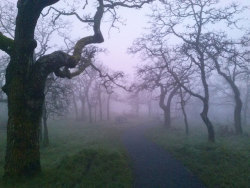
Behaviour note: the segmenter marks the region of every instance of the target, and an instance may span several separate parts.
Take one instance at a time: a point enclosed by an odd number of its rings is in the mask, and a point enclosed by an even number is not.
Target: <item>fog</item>
[[[148,0],[95,0],[54,1],[42,0],[35,1],[17,0],[0,1],[0,177],[0,187],[134,187],[138,188],[151,187],[177,188],[191,187],[249,187],[250,163],[249,159],[250,117],[250,31],[249,25],[250,10],[250,0],[233,1],[203,0],[164,0],[160,1]]]

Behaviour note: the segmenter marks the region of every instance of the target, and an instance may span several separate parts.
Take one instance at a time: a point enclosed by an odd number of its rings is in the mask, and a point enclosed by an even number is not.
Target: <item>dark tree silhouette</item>
[[[78,75],[91,63],[86,59],[84,66],[78,67],[82,71],[72,72],[69,70],[76,67],[81,58],[82,51],[87,45],[95,43],[100,43],[104,41],[100,27],[104,13],[113,13],[116,19],[116,11],[118,7],[139,8],[146,3],[152,2],[151,0],[141,1],[136,0],[132,1],[127,0],[123,1],[95,0],[96,10],[93,17],[85,16],[81,17],[76,12],[66,13],[51,7],[45,15],[50,15],[51,11],[57,11],[58,15],[55,19],[62,15],[70,15],[77,16],[82,22],[90,24],[93,28],[94,34],[89,36],[84,37],[77,41],[74,47],[73,54],[71,55],[62,51],[56,51],[50,54],[43,56],[36,60],[34,58],[34,53],[37,43],[34,37],[37,22],[42,12],[45,8],[60,1],[58,0],[38,0],[34,1],[22,0],[18,0],[17,4],[18,12],[16,18],[16,23],[14,37],[12,38],[0,33],[0,49],[10,56],[10,60],[6,72],[6,82],[3,88],[8,97],[8,111],[7,144],[5,162],[5,177],[22,176],[26,175],[29,176],[37,174],[41,171],[39,145],[39,123],[42,115],[42,111],[45,97],[44,92],[46,80],[49,74],[54,73],[57,77],[69,78]],[[88,5],[88,0],[85,4]]]

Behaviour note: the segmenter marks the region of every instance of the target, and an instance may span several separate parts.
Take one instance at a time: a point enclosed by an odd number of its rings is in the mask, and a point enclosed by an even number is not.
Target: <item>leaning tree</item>
[[[81,21],[88,24],[93,28],[94,34],[80,39],[75,43],[73,53],[69,54],[62,51],[56,51],[43,56],[36,60],[34,58],[34,51],[37,45],[34,35],[37,22],[43,10],[47,7],[59,2],[61,0],[38,0],[34,1],[26,0],[17,0],[17,6],[18,12],[16,18],[15,32],[13,38],[9,37],[0,32],[0,49],[10,56],[10,61],[6,70],[6,82],[2,89],[8,97],[8,111],[7,142],[5,164],[5,177],[21,176],[25,175],[29,176],[34,175],[41,171],[39,147],[39,122],[41,118],[44,101],[44,91],[46,80],[49,74],[54,73],[57,77],[70,78],[75,74],[70,71],[71,68],[76,68],[81,57],[82,51],[87,45],[95,43],[102,43],[104,40],[100,27],[103,15],[107,13],[111,13],[114,19],[118,19],[116,14],[118,7],[139,8],[146,4],[153,0],[125,0],[121,1],[103,0],[96,0],[93,4],[86,1],[83,7],[83,11],[87,12],[89,6],[95,6],[96,10],[93,15],[89,14],[81,16],[76,12],[67,12],[58,10],[54,7],[48,8],[44,15],[51,16],[57,16],[53,19],[56,19],[62,15],[73,15]],[[91,63],[86,60],[84,66],[79,67],[82,71]],[[52,15],[51,11],[55,11]]]
[[[241,77],[249,74],[249,62],[248,55],[249,57],[249,52],[247,44],[248,38],[247,36],[236,40],[229,39],[225,34],[218,34],[210,33],[207,37],[207,43],[210,44],[210,48],[206,49],[206,52],[211,59],[214,64],[216,70],[217,70],[218,74],[222,76],[230,86],[234,96],[235,107],[234,110],[234,125],[236,134],[243,134],[241,119],[242,103],[241,94],[240,89],[237,82],[239,79]]]

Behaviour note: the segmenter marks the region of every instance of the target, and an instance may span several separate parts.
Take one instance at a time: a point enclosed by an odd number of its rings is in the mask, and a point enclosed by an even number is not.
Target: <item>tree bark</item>
[[[38,83],[35,82],[32,76],[31,69],[34,63],[33,56],[34,50],[36,46],[36,42],[34,39],[34,30],[41,11],[41,7],[39,7],[37,3],[22,1],[18,1],[18,12],[16,20],[16,25],[13,54],[11,52],[11,59],[6,71],[6,83],[4,87],[4,90],[8,97],[8,111],[7,140],[7,144],[5,160],[5,170],[4,177],[25,176],[29,176],[41,172],[39,146],[39,125],[42,113],[42,108],[44,100],[44,94],[43,94],[45,83],[45,79]]]
[[[7,128],[7,144],[5,162],[5,176],[21,176],[25,175],[29,176],[40,172],[41,169],[40,164],[39,141],[39,127],[41,119],[44,100],[44,95],[43,93],[45,85],[45,78],[39,81],[35,79],[35,76],[31,81],[26,70],[20,65],[22,62],[27,63],[31,63],[32,59],[27,55],[22,55],[17,53],[11,57],[11,61],[7,69],[5,90],[8,96],[8,114],[9,116]]]

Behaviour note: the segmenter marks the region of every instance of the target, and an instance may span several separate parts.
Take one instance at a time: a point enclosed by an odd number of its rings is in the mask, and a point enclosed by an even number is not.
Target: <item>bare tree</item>
[[[52,74],[48,78],[46,82],[45,91],[45,95],[46,97],[43,109],[42,121],[43,125],[43,131],[42,142],[45,147],[49,145],[49,137],[48,130],[47,121],[49,117],[57,117],[65,115],[68,112],[70,104],[71,89],[71,85],[70,82],[66,82],[66,80],[63,80],[56,77]]]
[[[38,132],[44,101],[44,91],[46,80],[49,74],[54,72],[58,77],[67,78],[71,78],[80,72],[72,73],[69,69],[77,66],[81,58],[82,51],[87,45],[95,43],[100,43],[104,41],[100,27],[103,15],[111,12],[114,17],[116,12],[118,7],[139,8],[152,0],[126,1],[95,0],[96,10],[93,17],[87,16],[78,16],[83,23],[89,23],[93,28],[94,34],[89,36],[84,37],[77,41],[72,55],[66,53],[62,51],[55,51],[50,54],[42,56],[38,60],[34,60],[34,51],[37,46],[37,43],[34,37],[37,22],[42,12],[45,8],[60,1],[58,0],[42,0],[32,1],[18,0],[17,5],[18,12],[16,18],[15,34],[13,38],[0,33],[0,49],[10,56],[10,60],[6,72],[6,82],[3,88],[8,97],[8,104],[9,116],[7,130],[7,143],[5,167],[5,176],[12,176],[33,175],[41,171],[39,148],[39,136]],[[75,16],[80,14],[61,11],[57,11],[60,15],[55,18],[57,18],[61,15],[71,15]],[[56,9],[51,7],[45,15],[51,16],[51,11],[56,11]],[[86,60],[85,64],[81,68],[83,71],[90,63]],[[89,5],[87,0],[83,10],[86,14],[86,6]]]
[[[228,40],[225,35],[214,34],[210,34],[207,38],[207,43],[211,44],[211,48],[206,50],[212,60],[219,75],[223,77],[230,86],[234,94],[235,107],[234,112],[234,122],[235,130],[236,134],[243,134],[241,122],[241,117],[242,103],[240,95],[240,90],[236,84],[237,78],[244,74],[248,73],[248,66],[247,64],[249,61],[246,56],[248,55],[248,50],[243,51],[238,49],[236,44],[242,44],[246,43],[241,39],[241,41],[236,41]],[[240,45],[240,49],[244,48],[244,46]]]
[[[200,115],[208,130],[208,140],[214,143],[215,139],[214,128],[208,116],[209,106],[209,89],[207,80],[211,72],[210,58],[206,53],[206,49],[210,47],[206,42],[206,38],[209,31],[209,24],[216,24],[224,22],[229,25],[233,25],[236,24],[236,20],[233,16],[242,10],[236,4],[232,4],[224,8],[218,8],[218,1],[214,0],[176,0],[174,1],[161,1],[160,5],[153,8],[153,12],[150,16],[152,19],[152,25],[150,34],[136,41],[135,45],[139,45],[136,50],[146,49],[147,52],[154,53],[158,49],[160,57],[164,60],[169,71],[176,80],[181,84],[182,88],[193,96],[199,98],[203,104],[203,109]],[[185,83],[182,83],[179,76],[186,71],[199,76],[201,83],[203,94],[190,90]],[[171,36],[178,41],[178,45],[174,44],[174,50],[177,55],[167,55],[169,48],[165,46]],[[183,64],[183,62],[174,59],[180,59],[186,63],[185,67],[178,66],[178,63]],[[140,44],[141,41],[149,40],[150,45]],[[170,65],[174,61],[178,61],[172,68]]]
[[[167,70],[160,60],[159,62],[156,62],[151,65],[141,66],[143,67],[138,68],[137,74],[141,81],[141,82],[137,87],[138,90],[144,90],[146,89],[151,91],[159,89],[160,93],[159,100],[159,105],[162,110],[163,110],[164,114],[164,123],[167,128],[171,128],[171,103],[173,98],[177,93],[177,92],[180,87],[180,86],[171,75]],[[167,100],[166,104],[165,102],[166,98]]]

